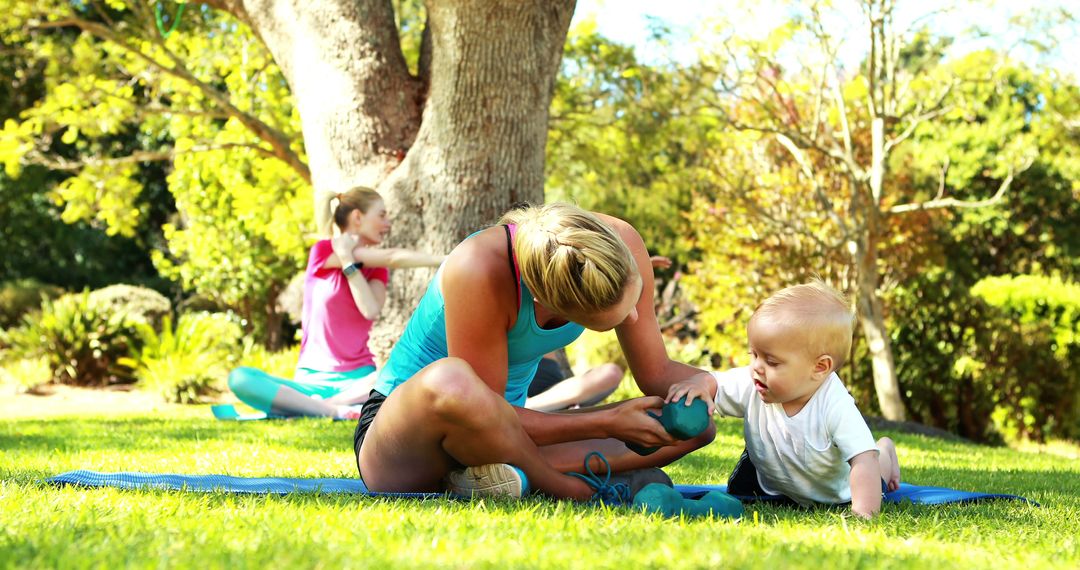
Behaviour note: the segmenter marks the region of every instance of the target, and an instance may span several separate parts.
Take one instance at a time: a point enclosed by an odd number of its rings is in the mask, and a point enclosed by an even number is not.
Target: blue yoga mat
[[[45,482],[58,485],[68,485],[90,487],[111,487],[123,489],[152,489],[203,492],[221,491],[244,494],[286,494],[295,492],[333,494],[344,493],[413,498],[428,498],[444,496],[440,494],[422,493],[376,493],[368,491],[362,480],[345,478],[289,478],[267,477],[240,477],[224,475],[193,475],[140,473],[134,472],[104,473],[85,470],[75,470],[46,479]]]
[[[368,491],[362,480],[341,478],[277,478],[273,477],[253,478],[222,475],[194,475],[131,473],[102,473],[84,470],[69,471],[45,480],[50,484],[94,487],[111,487],[125,489],[155,489],[202,492],[221,491],[248,494],[286,494],[295,492],[318,493],[346,493],[409,498],[427,498],[443,497],[447,495],[428,493],[377,493]],[[1037,505],[1034,501],[1015,495],[968,492],[940,487],[920,486],[902,482],[899,490],[886,493],[884,502],[895,503],[909,502],[926,505],[959,504],[995,499],[1018,500]],[[697,498],[709,491],[726,491],[726,485],[675,485],[686,498]],[[756,500],[779,500],[778,496]],[[748,497],[737,497],[743,500],[753,500]]]
[[[1017,495],[1003,494],[996,494],[962,491],[949,488],[917,485],[902,482],[898,490],[884,493],[884,503],[901,503],[909,501],[915,504],[930,505],[955,504],[970,503],[998,499],[1023,501],[1038,506],[1036,502]],[[677,489],[685,496],[689,498],[697,498],[709,491],[717,491],[726,492],[726,485],[676,485]],[[778,496],[750,497],[734,495],[743,502],[751,502],[758,501],[767,502],[784,501],[784,497]]]

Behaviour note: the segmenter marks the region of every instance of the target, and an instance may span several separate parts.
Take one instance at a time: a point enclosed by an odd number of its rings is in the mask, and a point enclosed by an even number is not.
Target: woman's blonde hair
[[[619,302],[626,286],[639,270],[628,247],[613,229],[592,214],[571,204],[558,202],[539,206],[527,206],[507,212],[498,223],[517,225],[513,247],[523,280],[537,301],[562,316],[588,314],[610,308]]]
[[[315,208],[317,228],[321,235],[332,236],[333,232],[332,222],[339,230],[343,231],[347,225],[348,216],[354,209],[366,214],[372,205],[377,201],[381,201],[382,197],[373,189],[361,186],[357,186],[343,193],[338,193],[330,191],[323,191],[319,193]],[[334,200],[338,200],[336,206],[331,207]]]

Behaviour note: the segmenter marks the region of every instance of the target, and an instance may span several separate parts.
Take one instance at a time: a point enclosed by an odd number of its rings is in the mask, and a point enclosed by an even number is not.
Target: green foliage
[[[42,385],[49,383],[52,379],[52,371],[46,358],[42,357],[19,359],[11,359],[3,358],[3,352],[0,353],[0,385],[6,384],[18,386],[29,392]]]
[[[49,196],[63,207],[62,217],[66,222],[87,221],[113,234],[131,236],[152,212],[144,196],[154,188],[147,173],[160,172],[157,162],[172,161],[169,188],[179,211],[164,228],[166,247],[157,247],[153,265],[166,277],[243,315],[249,329],[272,338],[279,320],[272,297],[302,265],[310,223],[310,188],[306,180],[299,120],[286,83],[267,50],[249,29],[219,10],[188,10],[179,29],[164,39],[155,31],[152,9],[143,3],[113,3],[107,11],[86,4],[15,2],[0,26],[6,40],[24,47],[24,69],[43,68],[44,95],[0,131],[0,158],[13,172],[29,164],[42,164],[72,173],[54,186]],[[48,26],[30,35],[20,34],[34,20],[63,20],[65,26]]]
[[[125,360],[135,341],[134,325],[124,313],[112,311],[109,307],[91,300],[88,291],[81,294],[66,295],[55,300],[43,302],[40,312],[25,316],[22,326],[5,333],[5,342],[11,346],[10,350],[18,359],[46,358],[51,371],[51,379],[59,383],[83,386],[100,386],[132,382],[131,368]]]
[[[678,260],[686,256],[678,237],[685,234],[688,226],[680,214],[689,207],[693,192],[707,186],[710,175],[702,153],[712,142],[716,121],[695,112],[695,93],[703,84],[685,80],[671,67],[644,65],[637,60],[633,48],[613,42],[597,34],[594,22],[586,21],[570,31],[564,51],[563,62],[552,101],[546,164],[547,200],[570,200],[587,209],[610,213],[631,222],[641,233],[650,252]]]
[[[136,364],[136,377],[141,385],[162,395],[166,401],[186,404],[195,403],[224,391],[224,380],[237,358],[236,349],[242,338],[242,329],[234,317],[221,313],[188,313],[180,316],[174,327],[171,317],[165,317],[159,334],[150,325],[142,324],[138,329],[142,347],[132,356]]]
[[[987,343],[980,343],[977,347],[982,358],[972,366],[974,375],[984,378],[993,385],[1000,413],[996,415],[1007,433],[1042,440],[1051,435],[1080,438],[1080,307],[1080,284],[1064,282],[1060,279],[1029,275],[984,278],[971,289],[972,295],[981,299],[1000,314],[997,321],[1009,325],[1000,327]]]
[[[117,284],[93,291],[89,295],[90,301],[99,305],[111,313],[122,313],[128,318],[129,322],[137,322],[146,323],[156,327],[171,310],[171,304],[167,298],[152,289],[129,285]]]
[[[39,309],[43,300],[54,299],[63,294],[63,290],[58,287],[41,283],[33,279],[21,279],[14,281],[0,283],[0,329],[5,329],[16,325],[24,315],[32,311]]]
[[[295,345],[284,350],[274,351],[268,350],[264,347],[250,342],[245,342],[239,362],[235,366],[244,366],[256,368],[281,378],[290,378],[294,376],[299,356],[300,345]]]

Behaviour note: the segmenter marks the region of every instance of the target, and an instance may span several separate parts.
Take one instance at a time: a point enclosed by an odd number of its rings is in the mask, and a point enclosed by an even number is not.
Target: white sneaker
[[[454,495],[466,497],[505,497],[520,498],[527,495],[529,490],[528,481],[523,471],[516,467],[505,463],[494,463],[453,471],[448,474],[445,479],[448,491]]]

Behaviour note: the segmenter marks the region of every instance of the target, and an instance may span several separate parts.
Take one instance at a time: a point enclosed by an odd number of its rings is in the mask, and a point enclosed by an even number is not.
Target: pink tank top
[[[323,264],[333,253],[332,246],[329,240],[321,240],[311,247],[305,278],[302,318],[302,339],[298,367],[327,372],[343,372],[374,364],[374,358],[368,347],[368,342],[372,321],[364,317],[353,300],[347,279],[340,268],[322,268]],[[369,281],[388,282],[388,268],[362,268],[361,273]]]

